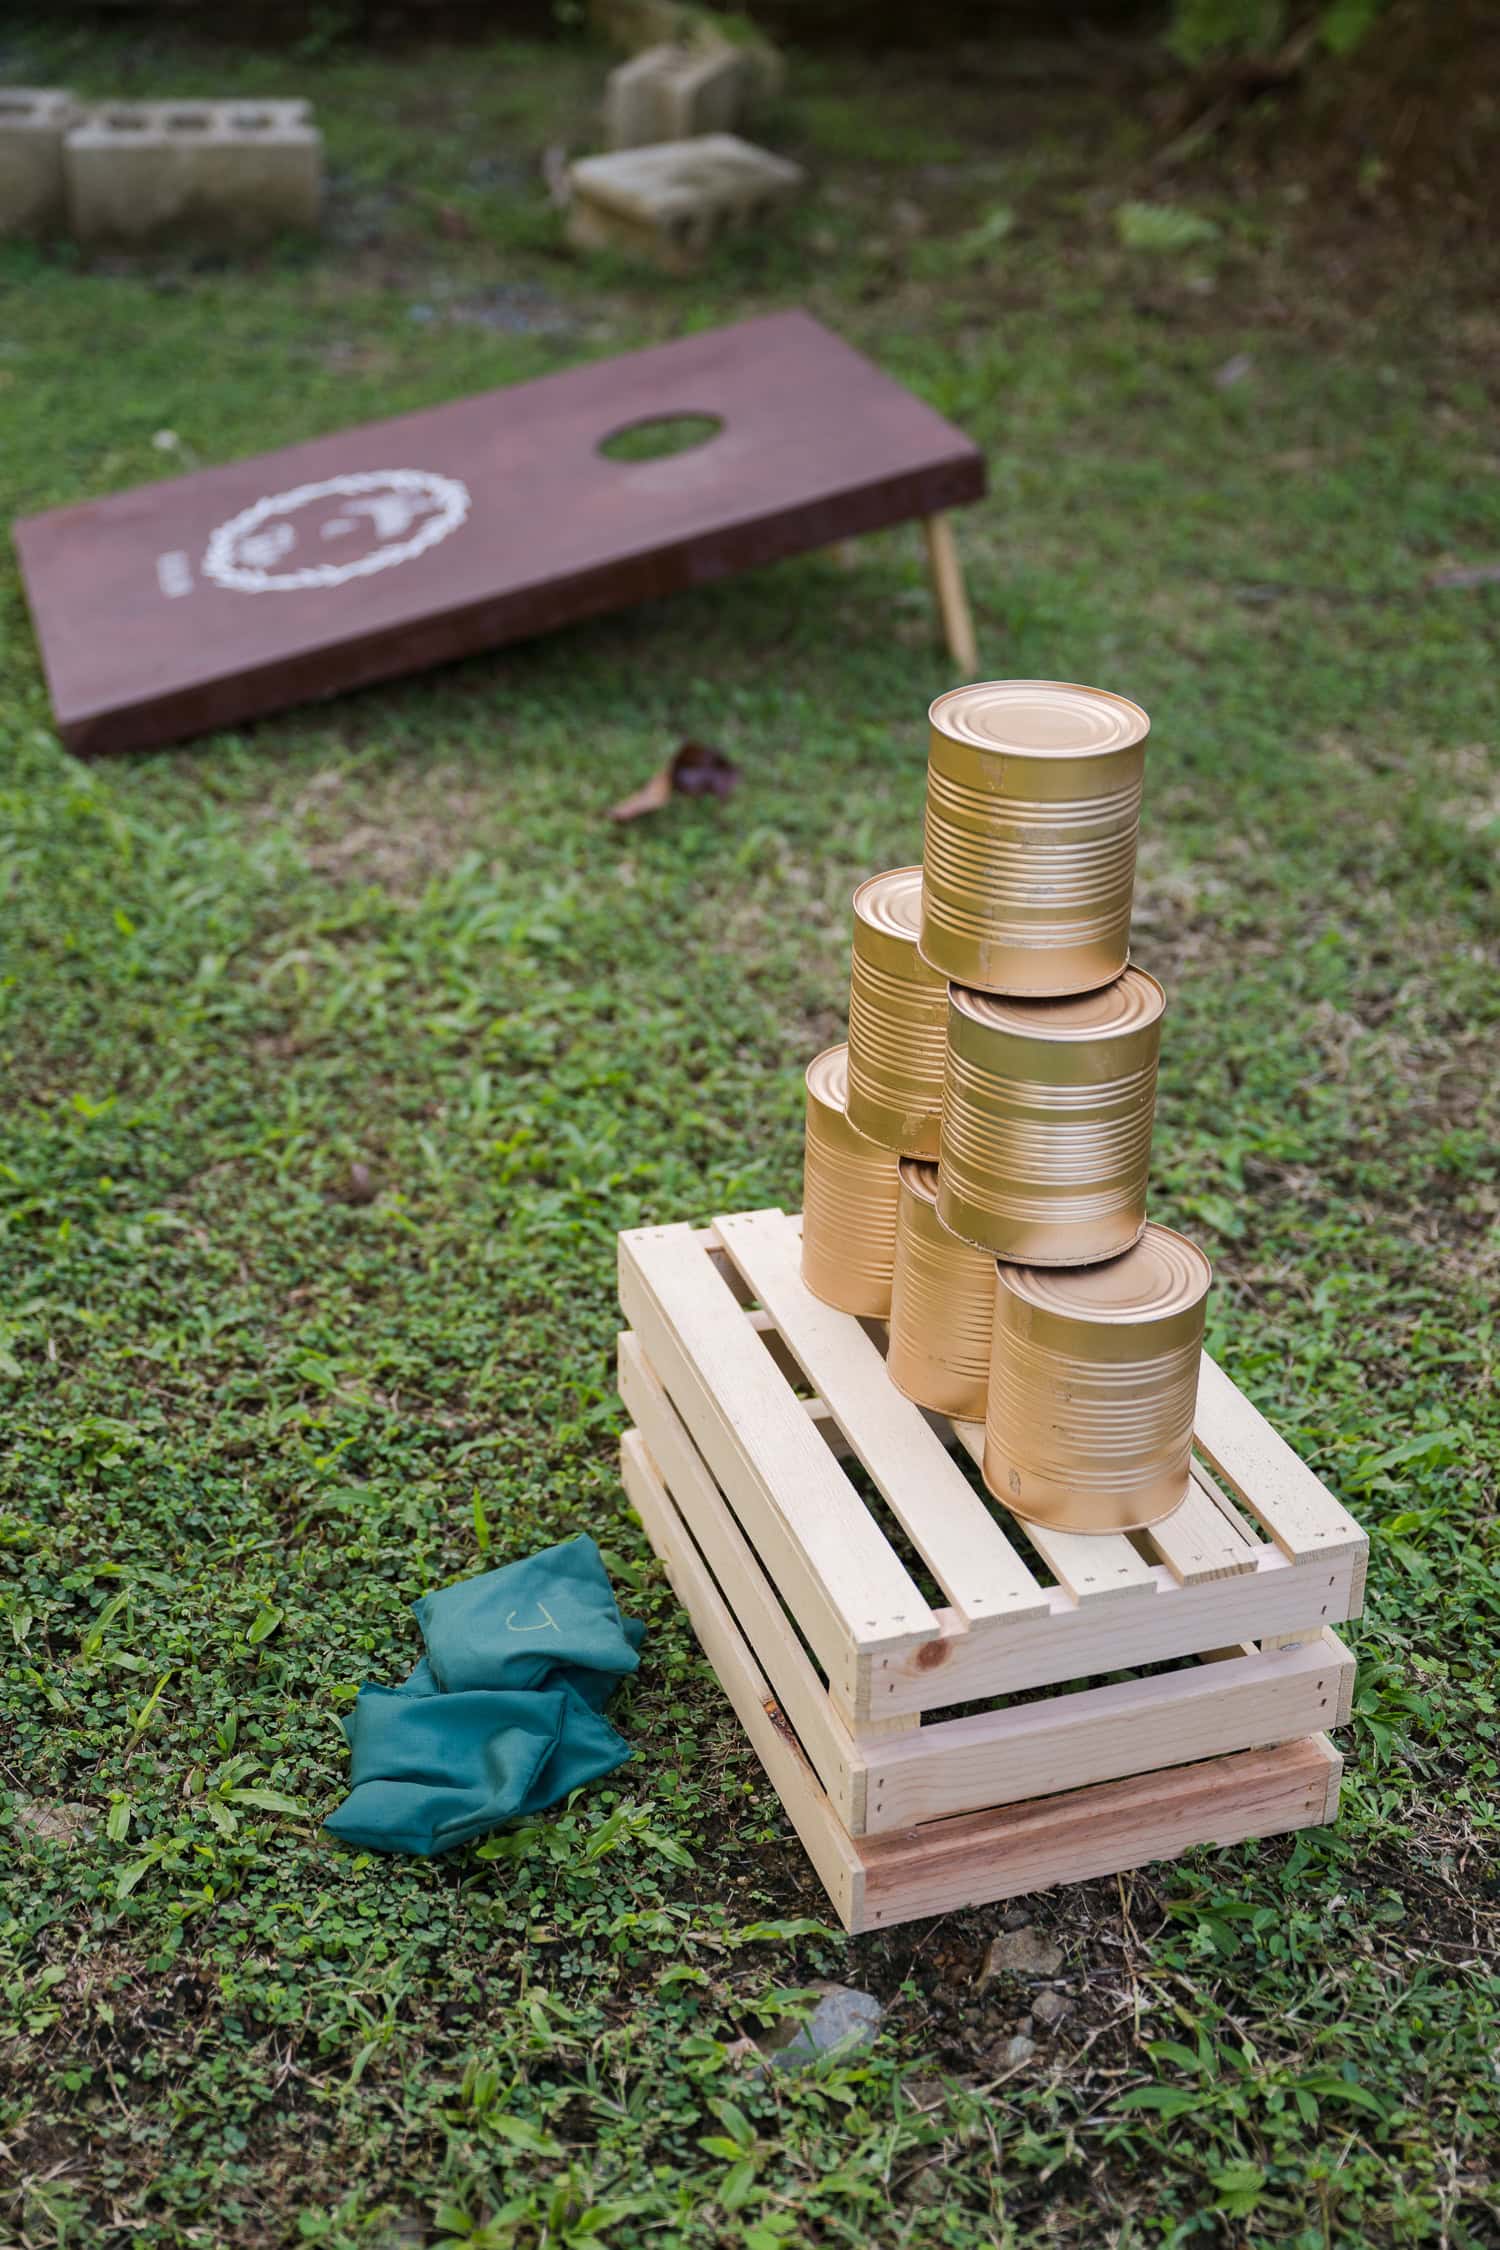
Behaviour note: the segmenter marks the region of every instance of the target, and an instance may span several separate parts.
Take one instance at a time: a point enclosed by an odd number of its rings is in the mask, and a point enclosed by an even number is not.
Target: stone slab
[[[67,133],[64,154],[69,224],[83,244],[143,244],[179,239],[245,243],[318,226],[322,188],[322,142],[305,101],[183,101],[104,104]]]
[[[711,133],[688,140],[654,144],[578,160],[570,168],[569,240],[582,249],[609,248],[647,257],[671,271],[691,271],[721,234],[754,226],[796,195],[805,180],[800,167],[728,133]]]
[[[66,134],[81,112],[73,96],[67,89],[0,88],[0,236],[27,236],[61,231],[66,219],[63,148]]]
[[[985,486],[983,457],[961,432],[804,313],[789,310],[210,470],[21,520],[14,532],[59,730],[72,749],[89,754],[171,741],[538,633],[978,498]],[[691,415],[715,416],[723,427],[698,448],[657,459],[613,460],[598,450],[607,437],[646,420]]]

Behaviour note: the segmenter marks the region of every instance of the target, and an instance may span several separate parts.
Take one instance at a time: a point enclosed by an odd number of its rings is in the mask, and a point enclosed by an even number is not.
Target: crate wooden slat
[[[1009,1542],[991,1512],[953,1463],[927,1418],[888,1380],[881,1351],[859,1323],[816,1299],[800,1281],[800,1236],[780,1212],[758,1212],[718,1218],[713,1226],[727,1257],[754,1295],[961,1618],[969,1625],[988,1617],[1046,1614],[1046,1595]]]
[[[1207,1842],[1222,1846],[1328,1821],[1336,1811],[1341,1759],[1322,1734],[952,1818],[934,1819],[880,1836],[854,1837],[841,1819],[676,1508],[639,1430],[631,1430],[622,1443],[625,1485],[716,1672],[845,1928],[853,1933],[1143,1865]]]
[[[1150,1563],[1124,1534],[1083,1534],[1058,1531],[1035,1525],[1028,1527],[1026,1535],[1061,1584],[1080,1605],[1134,1595],[1156,1593],[1158,1582]],[[953,1421],[952,1434],[976,1463],[982,1462],[985,1435],[983,1422]]]
[[[1214,1489],[1210,1478],[1195,1461],[1191,1490],[1176,1513],[1153,1528],[1154,1546],[1179,1584],[1192,1584],[1256,1570],[1256,1542]]]
[[[1207,1354],[1203,1355],[1195,1427],[1195,1444],[1235,1497],[1252,1511],[1284,1554],[1293,1562],[1314,1561],[1353,1553],[1363,1564],[1369,1551],[1366,1535],[1282,1438]]]

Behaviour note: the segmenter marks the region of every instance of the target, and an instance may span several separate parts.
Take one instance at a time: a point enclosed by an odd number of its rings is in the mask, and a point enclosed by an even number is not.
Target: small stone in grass
[[[98,1823],[91,1806],[77,1801],[46,1802],[39,1799],[16,1804],[14,1815],[16,1825],[40,1841],[70,1846],[81,1840],[90,1840],[98,1833]]]
[[[1019,1930],[1002,1932],[992,1943],[981,1980],[983,1984],[1004,1973],[1041,1977],[1054,1976],[1062,1965],[1063,1956],[1060,1948],[1030,1925]]]
[[[834,2052],[862,2047],[874,2040],[883,2011],[880,2002],[868,1992],[833,1984],[815,1986],[819,1994],[817,2003],[803,2023],[787,2020],[773,2027],[758,2043],[774,2069],[801,2068]]]

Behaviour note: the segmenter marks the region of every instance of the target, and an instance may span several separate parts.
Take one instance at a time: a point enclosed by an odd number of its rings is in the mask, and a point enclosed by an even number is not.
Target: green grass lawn
[[[1498,586],[1431,589],[1435,571],[1500,560],[1499,324],[1481,287],[1377,217],[1225,178],[1156,187],[1128,103],[1076,76],[1009,78],[1005,42],[950,66],[798,60],[767,138],[810,163],[815,187],[785,231],[679,283],[566,255],[538,173],[544,146],[587,147],[605,59],[578,40],[391,58],[210,53],[54,28],[6,35],[12,77],[95,92],[305,91],[320,105],[334,178],[327,238],[245,265],[3,249],[0,423],[7,514],[80,499],[778,304],[803,301],[971,430],[990,455],[993,494],[960,523],[986,671],[1098,682],[1153,714],[1135,953],[1169,988],[1153,1209],[1213,1254],[1212,1347],[1373,1534],[1340,1825],[1035,1898],[1034,1921],[1063,1948],[1070,2011],[1009,2065],[1029,1988],[978,1979],[1000,1908],[845,1942],[620,1493],[612,1368],[616,1229],[799,1198],[802,1064],[841,1030],[852,885],[918,852],[928,698],[946,684],[915,530],[801,562],[189,747],[85,768],[59,748],[8,553],[0,768],[0,1504],[4,1559],[2,2237],[29,2246],[804,2245],[1485,2245],[1497,2242],[1496,1573]],[[318,1835],[347,1771],[339,1720],[361,1681],[405,1675],[421,1591],[586,1527],[650,1633],[641,1678],[615,1707],[637,1759],[556,1817],[433,1865],[354,1855]],[[890,2004],[878,2042],[849,2065],[767,2082],[734,2044],[829,1975]],[[619,831],[605,813],[689,734],[729,751],[742,788]],[[1179,254],[1122,248],[1115,207],[1167,193],[1217,224]]]

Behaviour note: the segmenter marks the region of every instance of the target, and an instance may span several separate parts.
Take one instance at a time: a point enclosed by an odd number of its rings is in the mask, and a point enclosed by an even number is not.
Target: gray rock
[[[92,1808],[86,1804],[74,1801],[50,1803],[38,1799],[16,1805],[14,1817],[17,1825],[41,1841],[71,1846],[81,1840],[89,1840],[98,1834],[98,1824]]]
[[[836,2052],[856,2050],[874,2040],[884,2010],[876,1998],[867,1992],[834,1984],[818,1984],[818,2001],[804,2022],[786,2021],[772,2028],[759,2042],[760,2049],[775,2069],[798,2069]]]
[[[1030,1911],[1025,1908],[1012,1908],[1007,1910],[1002,1918],[1001,1925],[1002,1930],[1008,1932],[1016,1931],[1028,1926],[1032,1919]]]
[[[1004,1973],[1040,1977],[1054,1976],[1062,1965],[1063,1956],[1060,1948],[1029,1925],[1020,1929],[1002,1932],[992,1943],[981,1980],[983,1984]]]
[[[1036,2021],[1049,2028],[1059,2023],[1069,2010],[1070,2003],[1067,1997],[1053,1989],[1047,1988],[1038,1993],[1033,2002],[1033,2013]]]
[[[1006,2044],[1002,2053],[1003,2067],[1014,2068],[1030,2059],[1037,2051],[1036,2042],[1025,2034],[1017,2033]]]

